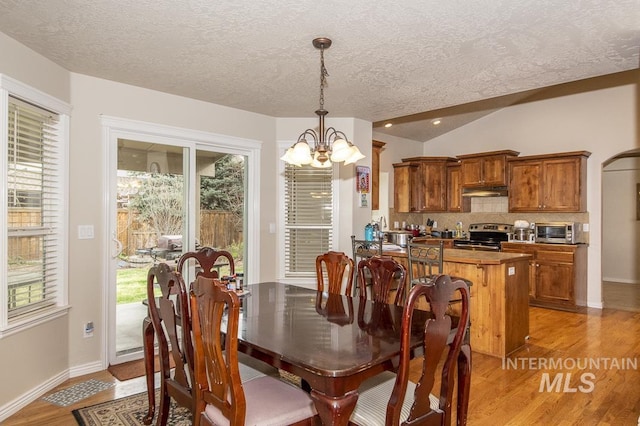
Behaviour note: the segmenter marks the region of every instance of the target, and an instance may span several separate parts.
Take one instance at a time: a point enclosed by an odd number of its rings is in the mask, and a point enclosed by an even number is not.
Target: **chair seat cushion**
[[[358,389],[359,395],[356,406],[350,419],[354,424],[365,426],[385,426],[385,422],[387,406],[389,400],[396,380],[396,375],[391,372],[384,372],[365,381]],[[400,420],[403,421],[407,419],[414,399],[415,383],[409,381],[401,410],[401,415]],[[439,399],[430,393],[429,400],[431,409],[440,412],[439,405]]]
[[[239,371],[242,383],[247,382],[256,378],[268,375],[278,377],[278,369],[256,359],[248,355],[242,353],[238,353]]]
[[[243,387],[246,400],[246,413],[245,424],[249,425],[272,426],[280,426],[295,423],[305,419],[314,417],[317,413],[313,402],[307,393],[303,390],[271,376],[262,376],[243,383]],[[229,425],[229,420],[214,406],[208,403],[203,414],[203,420],[216,425]]]

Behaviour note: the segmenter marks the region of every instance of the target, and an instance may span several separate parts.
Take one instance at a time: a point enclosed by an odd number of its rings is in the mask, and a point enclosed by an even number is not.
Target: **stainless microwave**
[[[580,223],[572,222],[535,222],[535,242],[540,243],[574,244],[582,243],[582,226]]]

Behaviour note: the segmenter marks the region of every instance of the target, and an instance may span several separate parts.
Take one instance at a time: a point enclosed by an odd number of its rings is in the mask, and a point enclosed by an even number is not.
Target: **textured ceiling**
[[[329,36],[334,43],[324,56],[329,75],[324,101],[330,117],[356,117],[378,123],[388,119],[433,111],[419,117],[424,120],[448,108],[567,82],[639,68],[640,36],[640,0],[415,0],[393,1],[350,0],[331,1],[285,0],[235,1],[213,0],[0,0],[0,31],[73,72],[80,73],[278,117],[310,117],[318,106],[319,52],[310,44],[313,37]],[[435,132],[407,124],[380,131],[417,140],[428,140]],[[455,116],[462,123],[491,111],[486,109]]]

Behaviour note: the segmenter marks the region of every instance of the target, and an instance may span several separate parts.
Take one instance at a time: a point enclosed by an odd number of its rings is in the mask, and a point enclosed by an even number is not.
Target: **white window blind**
[[[9,96],[8,111],[6,155],[8,204],[6,212],[7,224],[7,273],[6,306],[7,318],[2,320],[8,324],[56,305],[60,286],[59,248],[62,235],[63,196],[60,178],[63,174],[59,169],[59,165],[64,165],[60,150],[60,122],[59,115]]]
[[[285,277],[315,277],[315,260],[318,255],[331,249],[333,236],[333,168],[322,169],[305,166],[299,167],[287,164],[285,168],[285,262]]]

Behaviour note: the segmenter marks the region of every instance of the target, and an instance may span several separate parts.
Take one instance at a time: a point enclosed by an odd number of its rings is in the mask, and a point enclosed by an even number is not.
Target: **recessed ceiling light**
[[[386,128],[388,128],[392,127],[393,124],[391,123],[387,123],[383,126]]]
[[[432,124],[435,126],[439,125],[441,123],[441,119],[434,119],[433,121],[432,119]]]

